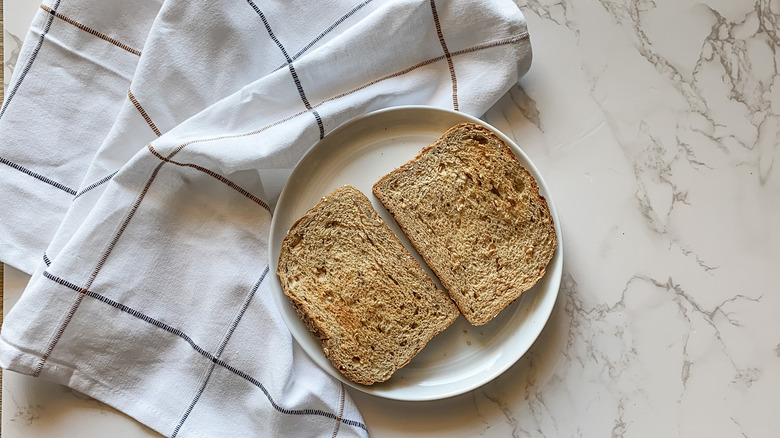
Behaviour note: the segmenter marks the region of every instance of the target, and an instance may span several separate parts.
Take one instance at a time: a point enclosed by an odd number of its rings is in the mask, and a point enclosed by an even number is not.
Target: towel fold
[[[27,289],[6,318],[0,336],[0,364],[4,368],[62,383],[119,409],[166,436],[366,436],[369,429],[343,386],[312,363],[290,336],[271,297],[267,244],[273,205],[290,171],[307,149],[345,121],[371,111],[397,105],[426,104],[481,115],[507,91],[530,66],[531,48],[524,18],[512,0],[480,1],[417,0],[288,2],[201,0],[186,1],[48,0],[42,4],[24,44],[0,113],[0,195],[6,208],[0,219],[0,260],[34,275]]]

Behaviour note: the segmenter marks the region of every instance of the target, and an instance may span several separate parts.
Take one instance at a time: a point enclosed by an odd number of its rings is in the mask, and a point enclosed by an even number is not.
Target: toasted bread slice
[[[543,277],[557,244],[553,220],[546,201],[539,193],[538,184],[499,137],[483,126],[466,123],[451,128],[438,141],[422,150],[417,157],[384,177],[373,186],[373,193],[394,217],[411,242],[438,277],[467,320],[475,325],[484,325]]]
[[[394,372],[408,363],[433,337],[451,324],[458,317],[459,312],[446,293],[437,289],[433,281],[374,210],[368,198],[353,186],[343,186],[327,196],[293,225],[282,243],[277,272],[284,291],[307,326],[321,341],[325,355],[342,374],[354,382],[369,385],[389,379]]]

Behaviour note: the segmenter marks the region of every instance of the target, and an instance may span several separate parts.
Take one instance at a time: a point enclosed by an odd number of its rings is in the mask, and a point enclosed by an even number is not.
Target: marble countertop
[[[496,380],[467,394],[441,401],[420,403],[390,401],[351,391],[373,436],[656,437],[661,436],[776,437],[780,426],[780,283],[774,275],[780,265],[780,168],[780,32],[780,4],[766,0],[516,0],[527,17],[535,56],[530,72],[483,117],[517,141],[545,176],[560,216],[566,248],[562,288],[550,321],[530,352]],[[12,373],[3,373],[2,433],[3,437],[88,436],[142,437],[158,435],[115,410],[65,388]],[[5,0],[5,81],[9,80],[16,53],[39,2],[31,0]],[[4,308],[9,308],[24,288],[26,275],[6,267]]]

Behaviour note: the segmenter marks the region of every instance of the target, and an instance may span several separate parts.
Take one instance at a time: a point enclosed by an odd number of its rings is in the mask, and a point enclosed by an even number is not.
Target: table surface
[[[528,353],[495,381],[461,396],[436,402],[416,403],[390,401],[351,391],[373,436],[573,436],[654,437],[658,436],[769,437],[780,431],[780,296],[774,272],[780,264],[780,8],[777,2],[744,0],[562,1],[516,0],[527,17],[535,57],[530,71],[483,118],[516,140],[545,176],[560,214],[565,246],[563,282],[557,304],[543,333]],[[104,436],[108,431],[117,438],[158,435],[108,406],[60,386],[12,373],[3,374],[2,435],[7,438],[48,436],[71,437]],[[9,80],[19,47],[39,2],[34,0],[4,0],[5,82]],[[25,275],[6,266],[4,311],[14,304],[28,279]]]

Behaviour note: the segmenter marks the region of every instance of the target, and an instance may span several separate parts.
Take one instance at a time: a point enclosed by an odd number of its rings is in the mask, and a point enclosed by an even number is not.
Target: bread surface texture
[[[437,289],[433,281],[380,217],[364,194],[352,186],[342,186],[324,198],[293,225],[282,243],[277,271],[283,290],[306,325],[321,342],[325,355],[344,376],[357,383],[368,385],[389,379],[395,371],[407,364],[434,336],[444,330],[459,316],[459,312],[446,293]]]
[[[373,193],[393,216],[411,242],[440,280],[467,320],[474,325],[484,325],[543,277],[557,245],[553,219],[545,198],[540,195],[538,184],[503,141],[486,127],[468,122],[452,127],[438,141],[422,150],[417,157],[385,176],[374,185]]]

